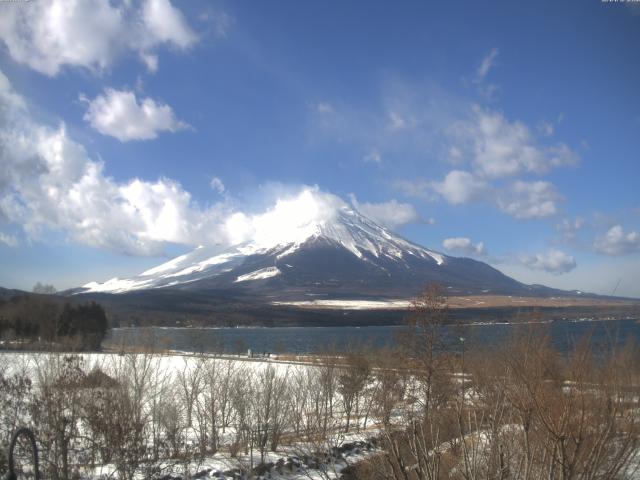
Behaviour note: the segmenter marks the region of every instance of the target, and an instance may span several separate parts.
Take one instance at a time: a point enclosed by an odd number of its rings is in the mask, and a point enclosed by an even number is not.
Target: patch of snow
[[[109,280],[103,283],[91,282],[84,285],[85,292],[97,292],[120,293],[132,290],[144,288],[150,286],[150,281],[139,281],[128,279],[118,279],[117,277]]]
[[[352,310],[390,309],[400,309],[409,308],[412,303],[408,300],[382,300],[378,301],[372,300],[337,300],[320,299],[316,300],[306,301],[272,302],[275,305],[286,305],[310,308],[324,308],[329,309]]]
[[[293,243],[290,247],[285,250],[277,255],[277,259],[280,259],[289,255],[294,252],[300,248],[300,244],[296,243]]]
[[[140,276],[149,276],[159,274],[175,268],[182,262],[188,258],[188,254],[184,254],[166,262],[160,265],[147,270],[140,274]]]
[[[282,272],[276,267],[268,267],[261,269],[257,270],[244,275],[238,276],[234,283],[245,281],[250,281],[264,279],[273,277],[278,275]]]
[[[427,250],[425,250],[428,255],[435,260],[438,265],[442,265],[444,262],[444,257],[440,254]]]
[[[179,271],[178,272],[167,275],[167,277],[172,277],[188,275],[194,273],[202,271],[208,267],[213,265],[217,265],[226,263],[239,254],[233,253],[228,253],[215,256],[199,262],[194,265],[190,266]]]

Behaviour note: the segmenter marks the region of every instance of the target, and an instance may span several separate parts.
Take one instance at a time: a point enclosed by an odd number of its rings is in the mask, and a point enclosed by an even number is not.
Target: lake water
[[[393,345],[398,335],[406,326],[369,326],[365,327],[283,327],[261,328],[163,328],[157,327],[135,328],[119,328],[112,330],[102,345],[114,349],[136,346],[151,346],[165,349],[194,352],[246,353],[249,348],[256,353],[293,353],[297,354],[320,353],[332,350],[341,352],[361,346],[383,347]],[[608,349],[613,345],[621,345],[631,338],[640,339],[640,321],[635,319],[601,321],[559,321],[537,325],[533,327],[548,332],[557,348],[566,352],[578,339],[589,334],[597,347]],[[464,338],[467,346],[483,345],[490,346],[503,342],[519,328],[528,328],[511,324],[483,324],[485,325],[452,326],[444,327],[444,335],[448,349],[457,350],[461,347],[460,337]]]

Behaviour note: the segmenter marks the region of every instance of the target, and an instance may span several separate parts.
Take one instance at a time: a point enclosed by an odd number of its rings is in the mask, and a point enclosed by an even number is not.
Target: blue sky
[[[38,280],[62,288],[134,274],[203,243],[231,243],[227,220],[236,213],[260,213],[308,185],[353,202],[361,211],[413,241],[450,254],[478,257],[522,281],[609,294],[620,280],[618,294],[640,297],[640,93],[640,10],[634,4],[593,1],[559,2],[277,2],[224,2],[149,0],[134,2],[44,0],[0,3],[0,286],[30,289]]]

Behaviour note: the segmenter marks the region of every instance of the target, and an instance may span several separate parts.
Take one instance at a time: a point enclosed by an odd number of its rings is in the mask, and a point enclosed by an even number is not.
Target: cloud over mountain
[[[399,202],[395,199],[385,202],[376,203],[366,202],[359,202],[355,196],[351,194],[350,199],[355,208],[365,216],[382,225],[393,229],[409,223],[417,222],[420,217],[414,206],[408,203]]]
[[[92,158],[84,147],[70,137],[64,124],[54,127],[34,121],[25,101],[14,91],[7,78],[0,71],[0,107],[4,120],[0,130],[0,159],[3,167],[0,171],[0,222],[19,224],[28,236],[37,238],[44,229],[61,230],[73,240],[87,245],[134,255],[147,255],[161,252],[166,242],[195,245],[199,242],[214,242],[226,239],[222,221],[231,210],[226,201],[203,207],[193,203],[190,194],[176,181],[166,178],[148,181],[135,178],[125,181],[117,181],[105,174],[103,162]]]
[[[256,213],[241,210],[226,194],[221,201],[208,205],[201,205],[193,201],[191,194],[177,181],[164,177],[152,181],[135,178],[120,182],[106,175],[103,161],[92,158],[85,147],[71,138],[63,123],[55,128],[34,120],[25,101],[13,88],[6,77],[0,71],[0,111],[6,120],[0,128],[0,157],[3,167],[0,171],[0,229],[5,224],[20,225],[27,236],[38,239],[45,230],[60,231],[76,242],[103,249],[134,255],[152,255],[162,253],[167,243],[191,246],[206,245],[234,245],[251,239],[255,242],[272,242],[281,236],[289,237],[335,215],[339,208],[348,206],[343,200],[316,187],[304,186],[280,190],[272,204],[262,204]],[[411,205],[391,200],[390,202],[357,204],[359,208],[372,214],[383,223],[396,226],[417,219],[418,215]],[[215,176],[211,181],[211,187],[219,193],[225,193],[224,184]],[[0,231],[2,244],[15,245],[16,238]]]
[[[577,264],[574,257],[556,249],[552,249],[546,253],[540,253],[533,255],[523,255],[519,258],[521,263],[531,269],[536,270],[541,270],[558,275],[567,273],[576,268]]]
[[[443,247],[447,250],[457,252],[468,255],[485,255],[486,253],[485,247],[483,242],[473,243],[471,239],[467,237],[455,237],[451,238],[446,238],[443,242]]]

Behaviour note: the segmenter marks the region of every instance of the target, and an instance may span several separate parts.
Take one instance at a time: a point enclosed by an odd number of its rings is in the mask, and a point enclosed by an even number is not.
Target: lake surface
[[[368,326],[364,327],[283,327],[261,328],[169,328],[155,327],[133,328],[119,328],[112,330],[103,343],[105,347],[116,349],[127,347],[153,346],[171,350],[194,352],[245,353],[250,349],[255,353],[289,353],[302,354],[335,351],[342,352],[362,346],[384,347],[394,345],[399,333],[407,331],[405,326]],[[490,324],[442,327],[447,347],[453,350],[461,349],[461,336],[468,347],[482,345],[489,346],[503,343],[520,328],[535,328],[550,334],[555,345],[560,351],[568,351],[583,335],[590,335],[596,348],[610,349],[612,345],[621,345],[631,338],[640,339],[640,322],[636,319],[599,321],[578,321],[566,320],[534,325]]]

